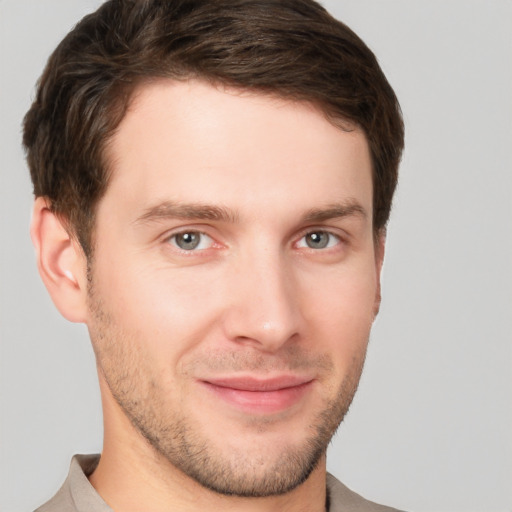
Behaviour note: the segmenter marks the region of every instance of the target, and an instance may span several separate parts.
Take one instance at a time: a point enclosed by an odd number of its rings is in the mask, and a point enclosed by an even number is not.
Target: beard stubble
[[[218,446],[217,438],[222,436],[222,432],[208,435],[189,417],[181,411],[174,409],[165,401],[171,390],[164,390],[149,367],[144,352],[144,346],[121,328],[96,295],[90,278],[89,303],[92,320],[89,329],[99,372],[116,402],[135,429],[151,447],[155,454],[204,487],[222,495],[245,497],[263,497],[281,495],[291,491],[307,480],[325,453],[332,438],[347,412],[357,389],[363,366],[368,338],[362,343],[363,348],[352,361],[348,371],[338,388],[304,428],[307,432],[299,444],[281,444],[279,451],[271,455],[260,456],[227,446]],[[255,370],[262,372],[277,368],[284,371],[302,368],[321,368],[326,378],[332,372],[333,362],[327,355],[313,357],[293,347],[280,353],[278,359],[246,353],[202,354],[200,359],[189,363],[188,370],[197,365],[224,371]],[[254,444],[266,438],[260,435],[270,428],[265,419],[255,419],[253,423],[255,435]]]

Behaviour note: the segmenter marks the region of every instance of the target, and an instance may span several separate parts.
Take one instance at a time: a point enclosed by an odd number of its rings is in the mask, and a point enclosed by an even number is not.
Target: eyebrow
[[[142,224],[168,219],[201,220],[207,220],[231,223],[236,223],[240,220],[238,212],[222,206],[204,204],[200,203],[179,203],[171,201],[165,201],[145,210],[133,223]],[[322,208],[314,208],[307,211],[302,217],[301,221],[304,223],[321,222],[332,219],[353,216],[359,216],[366,220],[367,212],[356,200],[348,200],[342,203],[330,204]]]
[[[171,218],[189,220],[209,220],[234,223],[238,222],[239,217],[237,213],[227,208],[219,206],[196,203],[189,203],[183,204],[170,201],[165,201],[147,209],[133,222],[138,223],[147,223]]]
[[[359,216],[365,219],[369,216],[366,211],[356,200],[348,200],[342,203],[330,204],[323,208],[315,208],[310,210],[304,215],[303,220],[305,222],[322,222],[331,219],[354,216]]]

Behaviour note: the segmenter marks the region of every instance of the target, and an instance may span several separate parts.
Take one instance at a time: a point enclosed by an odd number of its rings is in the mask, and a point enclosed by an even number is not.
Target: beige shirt
[[[111,508],[107,505],[89,482],[88,477],[95,469],[99,461],[99,455],[76,455],[72,459],[68,476],[62,487],[52,499],[34,512],[113,512]],[[400,512],[395,509],[379,505],[366,500],[346,487],[334,477],[328,473],[327,478],[327,490],[328,502],[326,508],[327,512]]]

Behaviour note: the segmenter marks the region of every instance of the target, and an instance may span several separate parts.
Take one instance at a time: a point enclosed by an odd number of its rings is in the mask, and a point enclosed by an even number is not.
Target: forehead
[[[115,194],[118,201],[131,202],[133,209],[141,203],[169,200],[194,202],[225,203],[238,208],[260,208],[266,204],[288,203],[293,196],[295,203],[332,203],[355,195],[371,211],[371,162],[365,134],[355,126],[334,126],[318,108],[309,103],[293,101],[249,91],[216,86],[193,80],[180,82],[168,80],[160,80],[140,87],[136,92],[126,115],[109,145],[106,155],[111,164],[112,174],[106,196]],[[304,204],[304,208],[318,205]]]

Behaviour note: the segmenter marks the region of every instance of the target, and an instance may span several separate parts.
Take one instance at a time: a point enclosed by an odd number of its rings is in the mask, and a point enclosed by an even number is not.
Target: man
[[[58,493],[40,511],[287,510],[291,511],[392,510],[362,499],[326,473],[326,447],[351,404],[361,374],[370,330],[380,305],[380,278],[386,229],[403,143],[403,127],[397,100],[371,52],[356,35],[310,0],[110,0],[79,23],[52,54],[25,122],[24,141],[36,196],[31,233],[42,278],[58,310],[69,320],[87,324],[96,357],[104,414],[104,443],[102,455],[74,457],[68,479]]]

